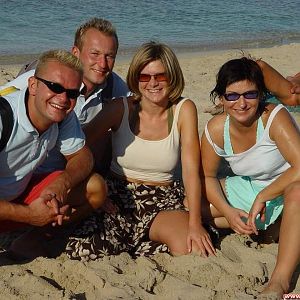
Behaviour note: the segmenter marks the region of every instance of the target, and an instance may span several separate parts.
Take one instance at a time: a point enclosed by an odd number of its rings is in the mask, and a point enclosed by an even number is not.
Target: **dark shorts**
[[[112,178],[107,180],[109,192],[108,196],[117,207],[119,211],[115,214],[111,214],[100,212],[95,213],[81,224],[70,239],[66,248],[67,255],[72,259],[81,260],[93,260],[106,255],[115,255],[126,251],[134,257],[139,256],[148,256],[160,252],[168,252],[168,247],[164,244],[154,242],[149,240],[149,231],[152,223],[157,214],[161,211],[172,210],[186,210],[183,204],[184,196],[184,189],[180,181],[176,181],[167,186],[156,186],[133,183],[118,179]]]

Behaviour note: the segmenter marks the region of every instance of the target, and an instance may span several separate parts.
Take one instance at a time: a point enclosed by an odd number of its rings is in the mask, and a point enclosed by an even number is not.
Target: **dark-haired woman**
[[[275,221],[281,215],[283,208],[283,196],[285,188],[291,183],[300,179],[300,137],[297,126],[287,110],[281,105],[276,106],[264,102],[266,90],[263,75],[260,68],[256,62],[250,59],[244,58],[231,60],[224,64],[218,72],[216,85],[211,94],[213,101],[218,97],[224,108],[224,113],[213,117],[206,126],[201,142],[201,149],[207,198],[211,204],[210,208],[216,227],[230,227],[236,232],[242,234],[258,234],[258,230],[264,230]],[[217,171],[222,158],[226,159],[235,175],[218,180]],[[293,250],[287,259],[289,266],[289,271],[296,268],[297,251]],[[276,292],[280,295],[287,291],[289,280],[285,277],[284,288],[277,288]],[[282,222],[280,235],[286,235],[287,226],[285,218]],[[292,230],[295,238],[299,229],[295,226]]]

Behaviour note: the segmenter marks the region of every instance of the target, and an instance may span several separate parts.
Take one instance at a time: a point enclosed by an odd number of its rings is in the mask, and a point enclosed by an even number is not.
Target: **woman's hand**
[[[230,207],[228,211],[227,213],[226,211],[225,217],[233,231],[234,231],[239,234],[251,234],[254,232],[251,226],[243,221],[242,218],[248,219],[248,214],[244,211],[243,210],[231,207]]]
[[[258,235],[258,233],[255,222],[257,215],[261,214],[260,215],[260,220],[263,222],[265,222],[266,216],[266,202],[257,198],[256,198],[252,205],[251,209],[250,210],[248,219],[247,223],[252,229],[255,234]]]
[[[201,224],[197,224],[199,225],[189,226],[189,227],[187,239],[187,245],[189,252],[193,252],[197,253],[201,256],[207,257],[209,255],[216,255],[216,251],[213,245],[210,237],[208,233],[205,229]]]

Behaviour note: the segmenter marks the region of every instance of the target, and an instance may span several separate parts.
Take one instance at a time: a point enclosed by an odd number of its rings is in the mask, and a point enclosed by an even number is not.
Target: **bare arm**
[[[61,176],[65,176],[67,184],[69,189],[71,189],[84,180],[91,173],[94,163],[93,156],[90,150],[87,146],[84,146],[84,147],[75,153],[71,155],[65,156],[67,160],[67,163],[64,171]]]
[[[93,156],[90,150],[87,146],[85,146],[79,150],[71,155],[65,156],[67,163],[64,171],[51,183],[44,189],[41,195],[54,194],[57,200],[62,204],[64,204],[67,198],[67,195],[71,189],[84,180],[91,173],[94,163]]]
[[[206,195],[208,200],[226,219],[233,230],[238,233],[249,234],[254,233],[250,226],[245,224],[242,218],[248,218],[248,214],[244,211],[230,206],[226,199],[220,183],[217,177],[217,172],[220,165],[221,159],[215,152],[212,146],[208,141],[204,132],[201,141],[201,147],[202,161],[203,169],[205,177],[205,181]],[[216,122],[211,122],[207,125],[209,125],[210,134],[214,136],[219,141],[218,145],[222,148],[222,143],[220,142],[223,138],[223,123],[218,116],[211,120]]]
[[[255,219],[259,213],[262,221],[265,221],[265,212],[266,202],[275,198],[278,196],[283,195],[285,188],[291,183],[300,180],[300,160],[299,156],[300,136],[298,129],[295,127],[289,114],[286,110],[282,109],[277,114],[270,128],[270,137],[275,141],[278,148],[284,158],[291,166],[274,181],[260,192],[257,196],[253,204],[249,213],[249,218],[247,223],[251,226],[256,234],[258,234],[255,223]]]
[[[0,203],[0,220],[8,220],[27,223],[32,225],[41,226],[51,223],[56,222],[59,214],[64,214],[68,207],[68,205],[63,205],[67,197],[68,191],[75,186],[89,175],[93,166],[93,157],[88,147],[84,146],[84,147],[72,155],[66,157],[67,159],[67,163],[65,171],[60,175],[42,191],[41,195],[27,206],[28,205],[17,204],[1,200]]]
[[[83,130],[86,136],[86,143],[88,146],[93,144],[98,140],[102,138],[109,129],[116,130],[119,126],[122,119],[124,108],[123,104],[122,99],[114,99],[104,106],[102,110],[100,111],[94,119],[83,127]]]
[[[199,170],[200,172],[200,151],[198,129],[198,123],[196,107],[192,101],[188,100],[182,105],[179,120],[179,126],[181,139],[182,153],[181,151],[182,165],[182,171],[183,179],[189,210],[189,228],[188,247],[191,252],[192,246],[192,242],[195,242],[197,246],[201,251],[202,254],[206,255],[206,251],[210,254],[214,254],[215,250],[207,233],[202,226],[201,221],[201,186]]]
[[[288,105],[299,105],[300,101],[300,94],[295,92],[297,91],[294,86],[294,83],[286,79],[277,71],[268,64],[262,60],[258,60],[257,62],[263,72],[265,84],[268,90],[280,100],[283,104]]]
[[[292,182],[300,180],[300,159],[299,155],[300,139],[299,130],[295,127],[289,114],[285,109],[281,109],[276,116],[270,128],[270,136],[275,142],[280,152],[285,159],[291,166],[269,185],[265,188],[257,195],[249,213],[249,218],[247,223],[251,226],[256,234],[258,234],[255,223],[255,220],[258,214],[260,214],[260,218],[264,223],[265,217],[266,202],[275,198],[278,196],[282,195],[286,187]]]
[[[29,219],[29,208],[24,205],[15,204],[1,199],[0,204],[0,220],[7,220],[23,222],[28,219]]]
[[[285,188],[292,182],[300,180],[300,159],[299,155],[300,143],[300,137],[299,130],[295,126],[289,113],[285,109],[281,109],[276,115],[272,124],[270,128],[270,136],[275,142],[279,150],[285,159],[292,166],[284,172],[274,181],[262,191],[259,193],[258,198],[263,201],[267,201],[276,197],[283,194]]]
[[[201,139],[201,152],[203,169],[205,178],[205,182],[206,194],[208,201],[219,211],[224,215],[226,211],[230,207],[224,196],[220,183],[217,177],[217,173],[221,162],[221,158],[216,154],[213,148],[208,141],[204,132]]]
[[[4,200],[0,200],[0,220],[7,220],[29,224],[37,226],[43,226],[50,223],[55,222],[57,218],[57,211],[53,207],[53,206],[48,204],[52,201],[52,195],[47,195],[38,198],[29,205],[25,205],[12,203]]]

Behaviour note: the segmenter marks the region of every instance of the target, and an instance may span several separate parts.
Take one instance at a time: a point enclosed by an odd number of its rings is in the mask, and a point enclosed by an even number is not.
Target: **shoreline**
[[[205,124],[211,116],[209,112],[213,106],[209,99],[209,94],[215,83],[215,77],[222,64],[231,59],[238,58],[243,55],[250,56],[257,58],[261,58],[267,62],[280,72],[284,76],[294,75],[300,71],[300,64],[297,64],[300,51],[300,43],[290,43],[292,44],[276,45],[271,47],[242,49],[238,48],[224,50],[222,49],[215,49],[208,51],[200,51],[196,48],[192,48],[187,51],[174,49],[185,77],[185,87],[183,95],[193,100],[197,106],[199,117],[199,130],[200,134],[203,129]],[[0,56],[0,86],[13,79],[24,64],[38,57],[38,54],[28,54],[24,55],[10,55]],[[127,53],[125,54],[119,51],[115,62],[114,71],[125,80],[132,56]],[[297,113],[297,119],[300,118],[299,113]]]
[[[216,45],[190,44],[188,46],[182,45],[175,45],[169,44],[174,51],[178,57],[188,55],[196,56],[200,56],[214,54],[231,51],[258,51],[261,49],[269,49],[275,47],[294,45],[300,44],[300,40],[296,39],[298,40],[286,42],[282,41],[281,42],[264,40],[262,41],[243,41],[232,43],[225,43]],[[27,53],[5,54],[0,54],[0,66],[11,65],[21,65],[32,60],[37,59],[41,52],[37,53]],[[122,63],[128,61],[130,61],[138,46],[137,47],[125,48],[120,47],[118,52],[116,61]]]

